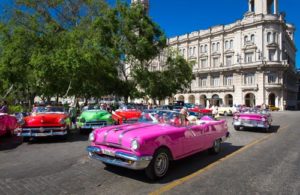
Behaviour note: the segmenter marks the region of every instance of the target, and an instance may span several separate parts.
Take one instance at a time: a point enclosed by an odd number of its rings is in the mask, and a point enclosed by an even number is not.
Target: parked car
[[[218,110],[218,114],[221,115],[227,116],[230,115],[232,116],[234,112],[234,108],[232,107],[219,107]]]
[[[271,126],[272,120],[271,114],[266,110],[259,110],[247,109],[242,112],[234,114],[233,119],[233,123],[235,131],[236,130],[240,130],[240,129],[245,127],[256,128],[261,128],[268,132]]]
[[[137,122],[138,120],[141,116],[142,112],[134,107],[129,105],[124,105],[117,109],[117,110],[112,112],[112,117],[115,122],[116,120],[116,124],[131,123]]]
[[[268,107],[270,111],[279,111],[280,109],[280,108],[273,105],[269,105]]]
[[[169,164],[171,160],[178,160],[196,153],[209,149],[212,153],[216,153],[220,152],[221,144],[229,135],[227,124],[225,120],[218,121],[206,116],[189,124],[178,124],[179,120],[177,113],[173,112],[173,114],[167,114],[167,116],[174,116],[174,118],[168,118],[169,123],[160,123],[155,114],[147,113],[143,113],[138,123],[103,128],[94,130],[89,137],[91,144],[87,148],[90,158],[98,160],[109,166],[113,165],[135,170],[145,170],[146,175],[151,179],[159,179],[165,176],[169,168]]]
[[[33,108],[33,111],[30,116],[24,117],[20,123],[20,127],[16,129],[17,136],[21,136],[25,138],[39,137],[56,136],[61,136],[66,137],[69,131],[69,128],[71,124],[68,115],[65,111],[63,107],[55,106],[48,106],[46,107],[41,106]]]
[[[189,108],[188,107],[188,111],[193,112],[197,112],[203,115],[207,115],[211,116],[212,114],[212,109],[208,108],[205,107],[200,105],[201,106],[196,106]]]
[[[8,135],[6,134],[13,135],[14,131],[17,127],[18,126],[17,122],[17,118],[15,117],[4,113],[0,113],[0,136],[6,135]]]
[[[89,130],[98,128],[114,124],[114,120],[112,118],[112,113],[111,115],[108,111],[99,109],[98,107],[91,107],[91,108],[84,110],[78,118],[76,124],[78,129],[82,132]]]

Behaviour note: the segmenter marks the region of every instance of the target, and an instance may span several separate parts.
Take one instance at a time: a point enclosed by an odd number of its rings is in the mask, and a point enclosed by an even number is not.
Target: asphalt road
[[[234,131],[231,125],[231,117],[227,118],[232,136],[223,144],[222,152],[215,156],[211,156],[205,151],[180,161],[172,162],[167,177],[157,182],[152,182],[146,178],[143,171],[135,171],[119,168],[106,168],[102,163],[88,159],[85,149],[88,144],[88,135],[81,135],[74,131],[66,141],[53,139],[43,139],[29,143],[22,143],[21,138],[0,138],[0,194],[131,194],[161,193],[178,194],[299,194],[300,190],[300,133],[299,126],[300,112],[275,112],[273,116],[273,133],[267,133],[249,130],[243,131]]]

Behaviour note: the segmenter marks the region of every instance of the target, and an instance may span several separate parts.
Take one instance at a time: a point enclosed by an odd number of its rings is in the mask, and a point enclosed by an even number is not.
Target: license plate
[[[35,133],[34,136],[45,137],[45,136],[49,136],[49,134],[45,133]]]
[[[106,149],[102,149],[102,153],[109,156],[115,156],[115,155],[114,151],[111,151]]]

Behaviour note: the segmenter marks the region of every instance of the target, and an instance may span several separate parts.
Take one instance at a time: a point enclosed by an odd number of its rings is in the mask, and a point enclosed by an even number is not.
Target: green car
[[[104,110],[90,108],[85,110],[84,110],[81,114],[77,119],[77,128],[79,128],[80,132],[84,132],[82,131],[87,130],[95,129],[114,124],[114,120],[112,119],[112,115],[108,112]]]

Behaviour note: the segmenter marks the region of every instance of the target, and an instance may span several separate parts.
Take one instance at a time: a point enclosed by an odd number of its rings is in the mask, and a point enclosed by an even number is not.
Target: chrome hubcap
[[[217,139],[214,143],[214,148],[215,152],[218,152],[220,149],[220,141],[218,140]]]
[[[154,171],[155,169],[155,174],[158,176],[162,176],[166,173],[168,166],[169,161],[168,160],[168,155],[165,153],[160,153],[156,158],[155,162],[155,166],[153,167],[155,167]]]

